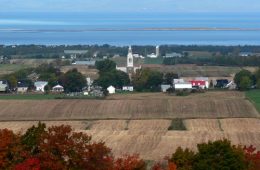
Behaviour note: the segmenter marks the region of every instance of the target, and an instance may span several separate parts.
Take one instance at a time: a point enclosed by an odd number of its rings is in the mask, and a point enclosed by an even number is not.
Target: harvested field
[[[235,118],[237,119],[220,119],[221,126],[224,131],[231,132],[246,132],[244,131],[253,132],[260,132],[260,119],[253,119],[249,118],[245,119],[239,119]]]
[[[221,131],[220,125],[218,120],[216,119],[188,119],[183,121],[185,126],[187,130],[192,131]]]
[[[18,133],[19,132],[23,133],[24,132],[29,128],[33,126],[34,125],[36,126],[38,123],[38,121],[13,121],[9,122],[0,122],[0,129],[8,129],[13,130],[13,131]],[[90,124],[90,122],[88,121],[42,121],[42,123],[45,123],[47,127],[54,126],[66,125],[70,125],[74,130],[85,130]]]
[[[186,97],[179,97],[169,96],[165,94],[158,93],[154,94],[149,93],[117,96],[113,100],[113,96],[111,96],[110,100],[42,100],[38,101],[34,100],[0,100],[0,120],[4,121],[21,120],[32,120],[36,121],[41,120],[82,120],[129,119],[155,119],[194,118],[232,118],[259,117],[259,115],[252,103],[247,100],[238,92],[225,92],[210,92],[201,94],[197,94]]]
[[[92,136],[93,141],[101,141],[105,142],[107,146],[111,148],[115,156],[121,156],[128,153],[129,154],[139,153],[142,158],[148,160],[162,160],[164,157],[173,153],[178,146],[187,147],[195,151],[198,143],[206,142],[225,138],[229,139],[233,144],[248,145],[253,145],[260,149],[259,119],[246,119],[222,119],[219,121],[223,130],[217,128],[217,119],[208,120],[210,119],[196,119],[184,120],[187,131],[169,131],[168,128],[171,124],[171,120],[164,120],[160,119],[156,120],[107,120],[85,121],[45,121],[47,126],[64,124],[72,126],[75,131],[83,132]],[[5,128],[11,129],[17,132],[22,132],[33,125],[37,124],[36,120],[27,122],[0,122],[0,129]],[[242,128],[250,124],[256,128]],[[239,125],[241,122],[241,128]],[[235,130],[240,129],[242,130]]]
[[[114,131],[125,130],[127,128],[127,124],[126,120],[100,120],[96,121],[93,121],[90,127],[91,130],[99,131],[104,130],[109,130]]]
[[[144,68],[149,68],[157,70],[165,73],[166,72],[173,72],[178,73],[179,76],[184,77],[199,77],[203,76],[210,77],[231,77],[231,75],[233,75],[242,70],[242,68],[240,67],[235,67],[215,66],[198,66],[194,64],[182,64],[169,66],[165,65],[147,65],[145,64],[141,66]],[[246,67],[243,69],[252,70],[256,70],[254,69],[258,67]]]
[[[72,65],[70,66],[65,66],[61,67],[61,72],[65,73],[66,72],[73,69],[77,69],[80,73],[87,77],[90,77],[92,79],[97,79],[99,77],[98,72],[98,70],[96,69],[91,69],[87,67],[89,66],[81,65]]]

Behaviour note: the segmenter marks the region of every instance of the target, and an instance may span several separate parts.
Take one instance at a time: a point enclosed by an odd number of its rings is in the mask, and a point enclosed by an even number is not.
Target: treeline
[[[176,58],[166,58],[163,60],[163,64],[167,65],[184,64],[191,64],[202,65],[221,66],[259,66],[260,64],[260,56],[250,56],[246,57],[238,56],[221,56],[203,57],[196,57],[198,58],[193,57],[189,57],[185,56],[186,57]]]
[[[127,55],[128,47],[124,46],[120,47],[121,46],[113,46],[105,44],[106,45],[69,45],[71,46],[63,45],[52,46],[38,45],[28,45],[6,46],[0,45],[0,55],[8,56],[19,55],[26,57],[38,57],[42,58],[45,57],[52,58],[56,58],[60,56],[60,55],[64,55],[64,50],[89,50],[85,57],[91,57],[94,55],[101,57],[106,56],[111,57],[115,55],[125,56]],[[190,45],[160,45],[160,53],[163,57],[167,53],[176,52],[181,53],[187,51],[207,51],[213,53],[219,53],[224,56],[231,54],[235,56],[240,52],[245,52],[260,53],[260,46],[214,46],[206,45],[208,46]],[[155,46],[133,46],[134,52],[145,56],[148,54],[155,53]]]
[[[70,126],[54,126],[46,128],[46,124],[38,123],[38,125],[30,128],[23,134],[17,134],[12,131],[6,129],[0,130],[0,169],[27,170],[43,170],[47,169],[52,170],[67,170],[72,169],[83,170],[87,169],[96,170],[144,170],[148,168],[146,161],[140,159],[138,155],[127,155],[120,158],[115,158],[112,153],[112,150],[106,146],[104,142],[93,142],[90,136],[82,132],[74,132]],[[156,170],[204,170],[208,169],[217,170],[225,169],[236,170],[259,170],[260,166],[260,152],[256,150],[253,146],[245,147],[232,145],[230,141],[226,140],[220,140],[212,142],[197,144],[197,152],[187,149],[179,148],[169,157],[163,163],[159,162],[154,164],[151,169]],[[128,153],[126,147],[124,152]]]
[[[242,70],[236,74],[234,78],[234,82],[236,83],[238,89],[243,91],[244,90],[248,90],[253,88],[257,88],[260,89],[260,67],[257,71],[253,72],[251,72],[247,70]]]

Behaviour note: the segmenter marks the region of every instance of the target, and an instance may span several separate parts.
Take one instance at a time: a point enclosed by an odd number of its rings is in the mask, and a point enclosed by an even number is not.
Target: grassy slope
[[[260,111],[260,90],[250,90],[252,91],[247,91],[246,93],[246,97],[250,99],[254,104],[258,111],[259,113]]]
[[[55,99],[55,98],[64,96],[65,95],[55,94],[47,94],[49,95],[41,94],[32,94],[16,95],[10,95],[6,94],[8,95],[0,95],[0,100],[42,100]]]

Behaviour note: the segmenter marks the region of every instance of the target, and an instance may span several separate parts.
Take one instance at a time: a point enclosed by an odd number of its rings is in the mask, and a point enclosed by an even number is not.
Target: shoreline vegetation
[[[237,27],[231,28],[227,28],[207,27],[190,27],[192,28],[178,27],[174,28],[168,27],[170,28],[121,28],[117,29],[113,28],[103,28],[85,29],[8,29],[0,29],[0,31],[5,32],[82,32],[101,31],[143,31],[260,31],[260,28],[235,28]]]

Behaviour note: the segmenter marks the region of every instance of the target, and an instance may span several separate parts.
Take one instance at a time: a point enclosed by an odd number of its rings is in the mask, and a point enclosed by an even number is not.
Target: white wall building
[[[64,92],[64,87],[60,85],[57,85],[53,87],[52,90],[54,92]]]
[[[156,56],[159,57],[160,55],[160,47],[158,46],[156,46]]]
[[[177,90],[190,89],[192,89],[192,84],[187,82],[185,83],[179,83],[173,84],[174,89]]]
[[[132,86],[123,86],[122,90],[124,91],[128,91],[133,92],[134,91],[134,87]]]
[[[107,89],[108,93],[111,94],[115,94],[115,90],[116,90],[114,86],[109,86]]]
[[[44,92],[44,90],[45,92],[44,87],[48,85],[48,82],[44,81],[38,81],[34,83],[34,85],[36,89],[34,89],[38,92]]]
[[[134,59],[131,46],[130,46],[128,51],[127,60],[126,67],[120,67],[116,66],[116,69],[124,72],[130,74],[134,72],[135,74],[136,70],[141,69],[141,65],[138,67],[134,66]]]

